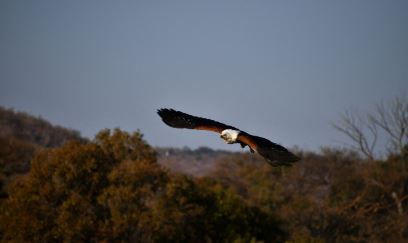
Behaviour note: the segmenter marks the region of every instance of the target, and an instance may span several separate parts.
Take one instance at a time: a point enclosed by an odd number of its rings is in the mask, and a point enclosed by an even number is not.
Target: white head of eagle
[[[226,129],[222,131],[220,136],[223,140],[224,139],[227,144],[231,144],[236,143],[238,136],[240,132],[241,131],[230,129]]]

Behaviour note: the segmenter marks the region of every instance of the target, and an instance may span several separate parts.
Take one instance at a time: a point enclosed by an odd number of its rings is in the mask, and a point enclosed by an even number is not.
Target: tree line
[[[5,242],[231,242],[408,242],[408,155],[407,132],[402,139],[391,135],[387,155],[380,157],[365,153],[359,145],[362,140],[353,140],[355,146],[350,148],[323,148],[317,152],[298,150],[294,152],[303,159],[293,167],[271,167],[259,156],[248,153],[229,153],[222,150],[217,157],[217,152],[203,148],[196,151],[188,149],[159,149],[151,147],[140,132],[130,133],[117,129],[113,130],[103,129],[91,140],[82,139],[75,131],[72,138],[60,138],[55,146],[40,142],[43,138],[29,139],[10,133],[0,136],[0,173],[3,185],[0,200],[0,239]],[[175,165],[177,158],[183,158],[183,153],[197,165],[202,160],[211,160],[211,166],[206,164],[206,173],[186,175],[183,170],[177,170],[179,164],[170,168],[165,165]],[[344,115],[346,123],[337,123],[342,132],[357,128],[367,139],[372,138],[367,123],[355,123],[363,119],[348,120]],[[13,170],[10,164],[28,161],[23,170]],[[383,128],[373,120],[376,127],[377,134]],[[391,118],[384,115],[390,125]],[[350,124],[357,126],[340,126]]]

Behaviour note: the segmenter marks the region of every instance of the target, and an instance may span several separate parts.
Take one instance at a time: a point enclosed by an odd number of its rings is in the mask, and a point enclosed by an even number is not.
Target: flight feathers
[[[206,130],[221,133],[223,130],[228,129],[238,130],[238,129],[228,125],[209,119],[190,115],[182,112],[171,109],[159,109],[157,112],[162,119],[164,123],[172,127],[177,128],[182,128],[202,130]]]
[[[179,111],[176,111],[172,109],[159,109],[157,112],[160,117],[162,118],[163,122],[169,126],[176,128],[183,128],[194,129],[197,125],[193,116],[190,115]]]

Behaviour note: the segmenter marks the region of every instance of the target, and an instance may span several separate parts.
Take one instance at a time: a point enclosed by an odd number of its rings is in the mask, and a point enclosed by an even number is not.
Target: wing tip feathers
[[[194,128],[195,125],[194,125],[190,115],[184,113],[173,109],[165,108],[161,108],[157,110],[157,113],[161,118],[164,123],[171,127],[178,128]]]

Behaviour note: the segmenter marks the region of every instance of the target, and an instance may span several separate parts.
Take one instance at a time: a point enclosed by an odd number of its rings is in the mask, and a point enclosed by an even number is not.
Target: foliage
[[[11,178],[16,175],[26,173],[30,168],[30,161],[36,152],[46,147],[58,147],[70,140],[74,140],[86,143],[86,139],[82,138],[78,131],[68,129],[58,126],[51,125],[49,122],[41,118],[34,117],[26,113],[13,111],[13,110],[4,108],[0,106],[0,199],[7,197],[7,195],[2,187],[6,186]]]
[[[272,168],[256,158],[249,159],[244,156],[238,156],[219,161],[216,168],[210,176],[215,178],[244,198],[249,204],[271,212],[276,212],[286,225],[286,229],[290,232],[290,242],[404,242],[408,240],[408,174],[405,169],[408,163],[408,155],[392,155],[385,161],[376,161],[369,163],[352,151],[324,148],[319,154],[299,151],[303,160],[294,167],[277,169]]]
[[[139,132],[130,135],[117,129],[113,132],[106,130],[101,131],[92,142],[85,144],[73,141],[67,143],[59,148],[45,150],[36,155],[31,164],[31,169],[27,175],[17,179],[8,187],[9,198],[2,204],[0,222],[3,241],[29,241],[42,242],[59,241],[77,242],[100,241],[114,242],[118,241],[133,242],[225,242],[258,240],[273,241],[283,241],[286,236],[275,215],[263,211],[258,208],[249,206],[245,201],[218,183],[208,179],[194,179],[180,175],[171,174],[157,164],[155,151],[144,140]]]

